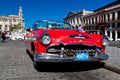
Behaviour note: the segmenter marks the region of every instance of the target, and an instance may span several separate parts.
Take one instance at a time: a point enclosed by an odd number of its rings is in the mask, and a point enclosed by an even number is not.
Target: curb
[[[117,66],[106,62],[101,62],[104,64],[103,68],[104,68],[111,71],[116,72],[114,73],[120,74],[120,67]]]

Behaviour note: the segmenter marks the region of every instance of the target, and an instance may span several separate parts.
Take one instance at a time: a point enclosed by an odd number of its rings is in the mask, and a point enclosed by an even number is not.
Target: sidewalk
[[[109,59],[103,62],[107,62],[107,63],[119,68],[120,70],[120,43],[113,41],[111,41],[109,46],[106,47],[106,54],[110,55],[109,56]]]
[[[120,49],[120,43],[116,41],[109,41],[109,46],[113,46],[111,47],[115,46],[113,47],[119,47]]]

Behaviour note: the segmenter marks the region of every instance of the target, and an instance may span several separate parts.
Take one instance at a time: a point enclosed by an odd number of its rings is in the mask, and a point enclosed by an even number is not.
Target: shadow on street
[[[79,63],[39,63],[39,68],[36,70],[38,71],[42,72],[40,71],[45,72],[79,72],[92,70],[102,68],[104,64],[100,64],[99,62],[88,62],[82,63],[83,62]]]

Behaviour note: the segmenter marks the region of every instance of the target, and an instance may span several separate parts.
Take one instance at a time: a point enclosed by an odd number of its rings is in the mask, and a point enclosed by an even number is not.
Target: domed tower
[[[19,9],[18,15],[19,17],[23,17],[23,13],[22,6],[20,6]]]
[[[20,5],[18,14],[20,22],[19,24],[23,29],[24,27],[24,21],[23,14],[22,5],[21,7]]]

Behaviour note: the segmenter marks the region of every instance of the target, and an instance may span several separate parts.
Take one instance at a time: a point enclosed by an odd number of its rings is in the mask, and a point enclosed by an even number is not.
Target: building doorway
[[[101,35],[105,35],[105,28],[103,27],[102,26],[99,30],[99,31]]]

